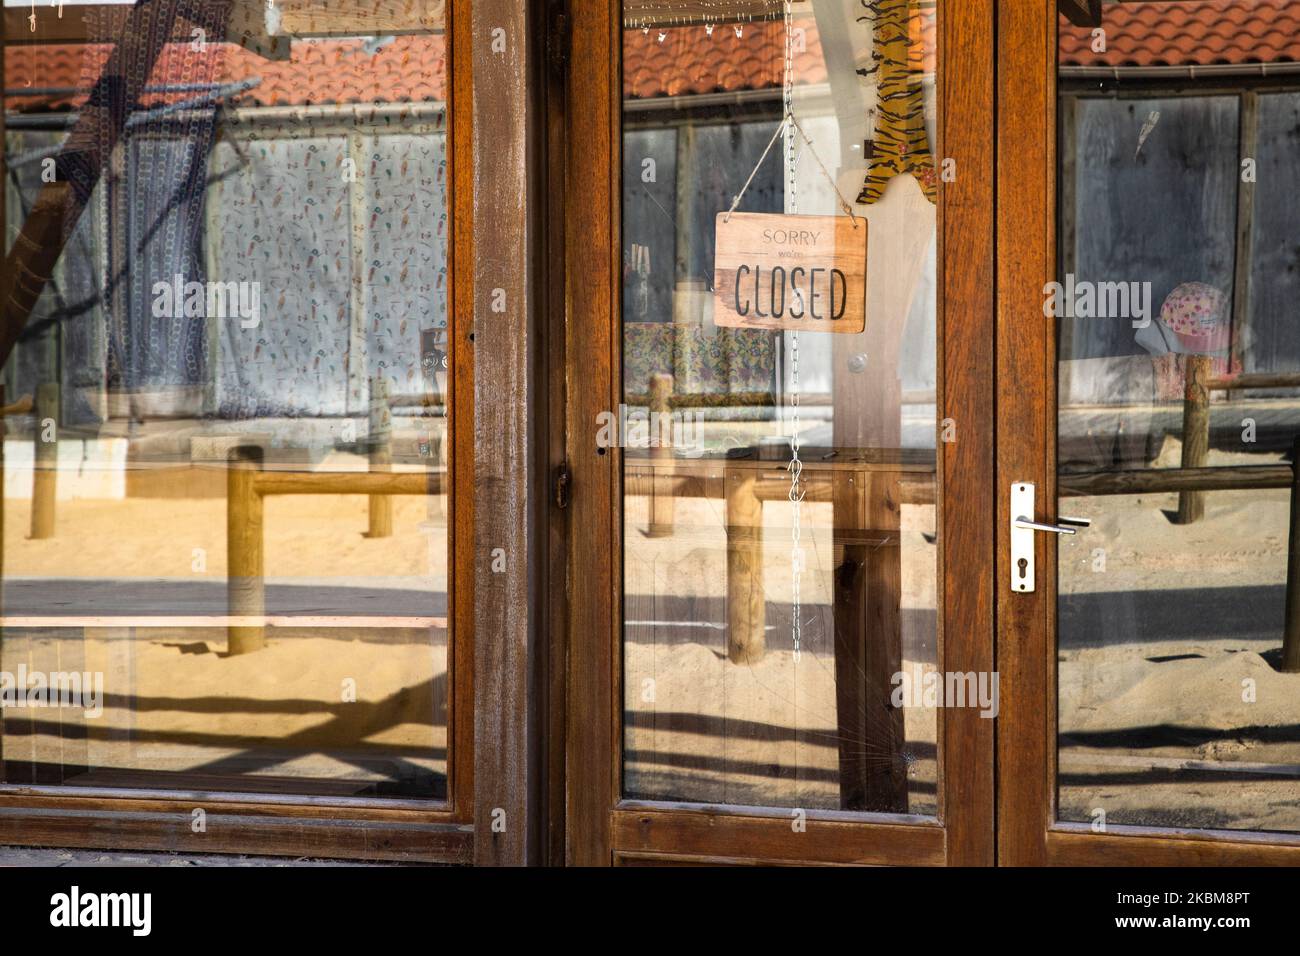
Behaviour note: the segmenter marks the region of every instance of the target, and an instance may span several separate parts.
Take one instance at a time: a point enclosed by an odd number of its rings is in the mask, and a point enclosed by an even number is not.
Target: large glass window
[[[1092,519],[1092,526],[1061,542],[1059,553],[1059,816],[1099,828],[1114,824],[1279,831],[1300,830],[1300,535],[1296,443],[1300,430],[1300,340],[1293,308],[1297,290],[1297,112],[1300,52],[1294,30],[1300,2],[1185,1],[1102,4],[1101,26],[1060,25],[1059,374],[1060,513]]]
[[[250,19],[212,20],[219,5],[180,1],[81,10],[91,43],[33,43],[61,9],[34,7],[35,32],[5,49],[6,290],[4,384],[3,639],[0,649],[3,783],[445,800],[448,794],[449,475],[447,40],[441,2],[414,3],[400,13],[266,11],[249,4]]]
[[[937,811],[937,711],[933,687],[938,659],[935,486],[936,382],[934,86],[936,11],[934,2],[817,0],[792,4],[720,4],[706,17],[654,19],[654,3],[626,4],[623,45],[623,403],[607,436],[624,447],[623,789],[627,798],[934,815]]]

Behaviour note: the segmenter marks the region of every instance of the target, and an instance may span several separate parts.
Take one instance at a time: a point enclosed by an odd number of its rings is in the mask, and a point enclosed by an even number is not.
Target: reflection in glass
[[[1293,471],[1300,425],[1300,339],[1293,313],[1300,287],[1294,266],[1300,98],[1292,39],[1300,2],[1105,3],[1100,26],[1110,39],[1107,51],[1094,50],[1093,24],[1060,22],[1060,282],[1074,287],[1073,312],[1059,313],[1059,458],[1062,513],[1092,518],[1092,528],[1059,544],[1059,816],[1076,822],[1281,831],[1300,831],[1300,600],[1288,578],[1298,540]]]
[[[623,402],[617,441],[624,446],[624,795],[631,798],[935,815],[937,709],[919,688],[937,665],[935,467],[935,218],[933,165],[935,4],[883,1],[878,24],[853,0],[795,4],[788,24],[775,3],[769,19],[718,14],[683,26],[638,19],[625,6],[623,154]],[[727,326],[717,308],[716,230],[739,194],[736,213],[769,214],[774,228],[798,221],[781,216],[842,216],[841,195],[869,229],[864,333]],[[855,204],[870,175],[884,196]],[[787,96],[798,126],[780,130]],[[793,56],[788,88],[785,63],[788,38]],[[877,114],[889,109],[904,119],[895,124]],[[881,98],[887,80],[896,98]]]
[[[208,29],[198,38],[159,22],[175,3],[88,9],[90,37],[116,42],[10,46],[5,53],[8,276],[49,273],[33,306],[17,316],[17,341],[4,366],[3,670],[22,692],[55,679],[69,692],[57,707],[5,706],[0,743],[4,783],[445,799],[447,791],[448,666],[446,53],[438,3],[413,4],[403,34],[366,36],[355,18],[289,12],[277,38],[229,27],[244,45],[229,43],[215,6],[180,3],[180,13]]]

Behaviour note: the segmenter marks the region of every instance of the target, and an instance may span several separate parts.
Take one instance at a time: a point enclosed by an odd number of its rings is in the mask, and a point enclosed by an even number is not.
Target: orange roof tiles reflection
[[[222,84],[257,78],[257,85],[231,98],[232,106],[254,106],[375,103],[444,100],[446,93],[445,43],[441,35],[398,36],[375,49],[358,39],[294,41],[289,60],[269,60],[231,44],[209,44],[203,52],[193,51],[188,43],[169,43],[158,60],[150,81],[151,86],[200,82]],[[73,109],[80,105],[112,51],[108,44],[77,45],[12,45],[5,50],[6,109],[25,112]],[[21,96],[11,94],[25,87],[75,87],[77,92]],[[151,106],[196,95],[192,92],[153,94],[144,101]]]
[[[1151,0],[1147,2],[1106,3],[1102,9],[1107,50],[1094,53],[1092,28],[1074,26],[1061,19],[1059,50],[1061,65],[1123,67],[1231,65],[1300,61],[1300,0]]]
[[[155,69],[150,85],[203,82],[223,84],[256,78],[259,84],[231,98],[232,106],[266,106],[444,100],[446,93],[446,48],[441,35],[396,36],[376,49],[360,39],[294,41],[288,61],[267,60],[232,44],[211,44],[205,53],[194,53],[186,42],[169,44]],[[624,33],[624,93],[636,99],[779,89],[783,83],[784,25],[780,20],[740,24],[740,36],[732,24],[719,24],[709,31],[703,25],[649,30],[631,29]],[[81,104],[112,49],[107,43],[82,45],[13,45],[6,49],[5,85],[10,91],[26,87],[73,87],[76,92],[6,97],[6,109],[27,112],[74,109]],[[795,53],[795,72],[798,84],[819,84],[827,81],[827,70],[816,21],[802,17],[795,25],[802,30],[802,48]],[[911,59],[914,67],[932,73],[935,63],[936,21],[932,11],[913,13]],[[153,94],[145,103],[174,102],[191,94]]]

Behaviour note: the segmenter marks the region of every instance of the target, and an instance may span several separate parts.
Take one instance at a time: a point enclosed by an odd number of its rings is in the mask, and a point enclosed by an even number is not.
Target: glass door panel
[[[1104,3],[1100,27],[1059,22],[1058,284],[1045,295],[1059,333],[1057,448],[1061,513],[1090,519],[1092,527],[1060,542],[1058,554],[1058,817],[1061,821],[1227,830],[1300,832],[1300,498],[1295,473],[1300,432],[1300,343],[1292,308],[1300,292],[1293,225],[1300,216],[1300,95],[1293,35],[1300,2]]]
[[[816,0],[789,5],[771,3],[679,25],[628,3],[623,27],[622,404],[602,435],[623,449],[622,794],[628,799],[935,816],[939,813],[939,709],[932,688],[940,659],[936,437],[944,433],[937,414],[936,204],[938,183],[936,65],[937,3]]]

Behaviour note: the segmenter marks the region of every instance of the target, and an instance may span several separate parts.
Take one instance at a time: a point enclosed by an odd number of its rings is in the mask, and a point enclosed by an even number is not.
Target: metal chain
[[[805,493],[801,483],[802,465],[800,458],[800,428],[799,335],[796,330],[789,333],[791,369],[790,390],[791,409],[790,428],[792,457],[788,468],[791,480],[789,499],[792,504],[791,594],[793,659],[796,663],[800,660],[802,639],[801,582],[804,560],[801,544],[801,504]],[[797,214],[798,208],[794,125],[790,122],[793,118],[794,56],[794,42],[792,0],[784,0],[785,54],[784,58],[783,103],[786,131],[785,148],[788,177],[787,210],[789,214]]]

